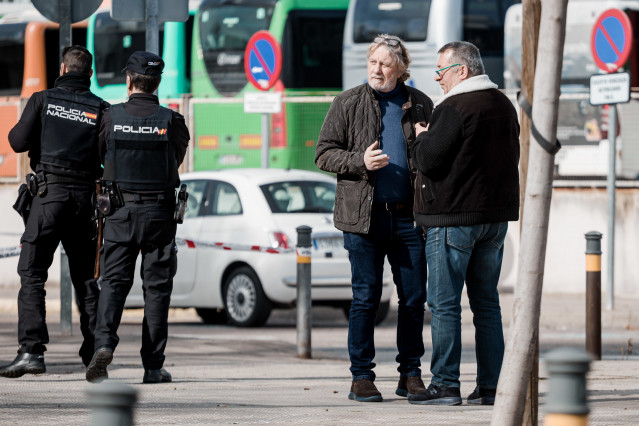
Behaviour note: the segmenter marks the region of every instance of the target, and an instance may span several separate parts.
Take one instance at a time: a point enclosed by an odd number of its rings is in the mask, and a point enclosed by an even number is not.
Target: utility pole
[[[538,45],[537,64],[534,82],[535,101],[532,108],[531,139],[536,142],[530,145],[529,167],[522,225],[521,246],[518,263],[518,277],[513,302],[513,320],[506,348],[491,424],[497,426],[521,426],[524,412],[526,389],[529,382],[535,346],[538,336],[541,295],[542,291],[550,205],[551,200],[554,163],[553,149],[556,145],[557,122],[567,7],[568,0],[542,0],[542,7],[539,33],[544,35],[544,42]]]
[[[541,0],[522,0],[522,30],[521,95],[532,105],[534,97],[534,82],[541,10]],[[520,118],[520,236],[523,223],[523,215],[525,199],[530,143],[530,118],[522,111]],[[536,340],[529,383],[527,390],[526,402],[522,426],[536,426],[538,422],[538,406],[539,342]]]

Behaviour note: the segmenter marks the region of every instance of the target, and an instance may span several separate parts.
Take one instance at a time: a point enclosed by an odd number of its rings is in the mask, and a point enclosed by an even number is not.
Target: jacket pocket
[[[427,210],[427,205],[435,199],[434,194],[431,183],[421,172],[417,172],[415,180],[415,192],[417,195],[415,198],[415,209],[417,213],[424,212]]]
[[[352,225],[359,221],[361,204],[361,189],[357,183],[358,182],[341,179],[337,185],[335,199],[335,210],[334,217],[336,222]]]

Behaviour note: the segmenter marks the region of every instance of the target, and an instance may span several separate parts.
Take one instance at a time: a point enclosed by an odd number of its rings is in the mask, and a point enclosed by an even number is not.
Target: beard
[[[382,78],[376,78],[376,75],[369,75],[368,84],[374,89],[380,92],[388,92],[393,90],[396,86],[398,80],[390,80]]]

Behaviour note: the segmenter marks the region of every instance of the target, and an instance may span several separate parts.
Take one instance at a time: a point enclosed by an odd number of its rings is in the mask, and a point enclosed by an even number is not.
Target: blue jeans
[[[421,376],[421,358],[425,352],[422,336],[426,295],[426,268],[423,233],[420,227],[415,227],[412,217],[374,208],[371,219],[370,234],[364,235],[344,232],[344,246],[348,251],[351,265],[353,298],[349,318],[348,346],[353,380],[366,378],[375,381],[374,360],[375,355],[374,338],[375,316],[381,300],[384,259],[388,257],[399,300],[397,330],[397,343],[398,353],[396,360],[399,364],[398,370],[402,376]]]
[[[442,387],[459,387],[461,348],[461,294],[465,281],[475,328],[475,346],[477,365],[477,375],[476,382],[479,387],[487,389],[496,389],[504,353],[504,342],[498,291],[497,287],[502,263],[504,241],[508,226],[507,222],[480,225],[453,227],[428,227],[426,247],[426,254],[429,271],[428,294],[428,304],[432,314],[431,328],[433,349],[431,361],[432,384]]]

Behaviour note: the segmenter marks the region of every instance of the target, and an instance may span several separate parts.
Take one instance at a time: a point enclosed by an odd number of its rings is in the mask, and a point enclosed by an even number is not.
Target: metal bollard
[[[601,242],[602,234],[596,231],[592,231],[585,234],[586,240],[586,350],[592,356],[594,360],[601,360],[602,345],[601,344]]]
[[[311,236],[312,228],[304,225],[296,228],[297,234],[297,244],[296,248],[297,258],[297,354],[299,358],[311,359],[311,326],[312,322],[311,315],[311,246],[312,248]]]
[[[72,291],[72,286],[68,261],[68,257],[64,249],[60,244],[60,296],[60,327],[61,335],[66,336],[72,335],[72,300],[73,296]]]
[[[589,370],[590,356],[581,350],[574,348],[559,348],[552,351],[544,358],[549,375],[547,404],[545,409],[544,426],[584,426],[588,424],[588,416],[589,410],[586,400],[586,374]]]
[[[91,426],[110,426],[114,425],[123,426],[128,426],[133,425],[133,407],[137,399],[137,391],[133,388],[127,385],[110,381],[105,381],[104,383],[90,387],[87,392],[89,398],[88,402],[92,412]]]

